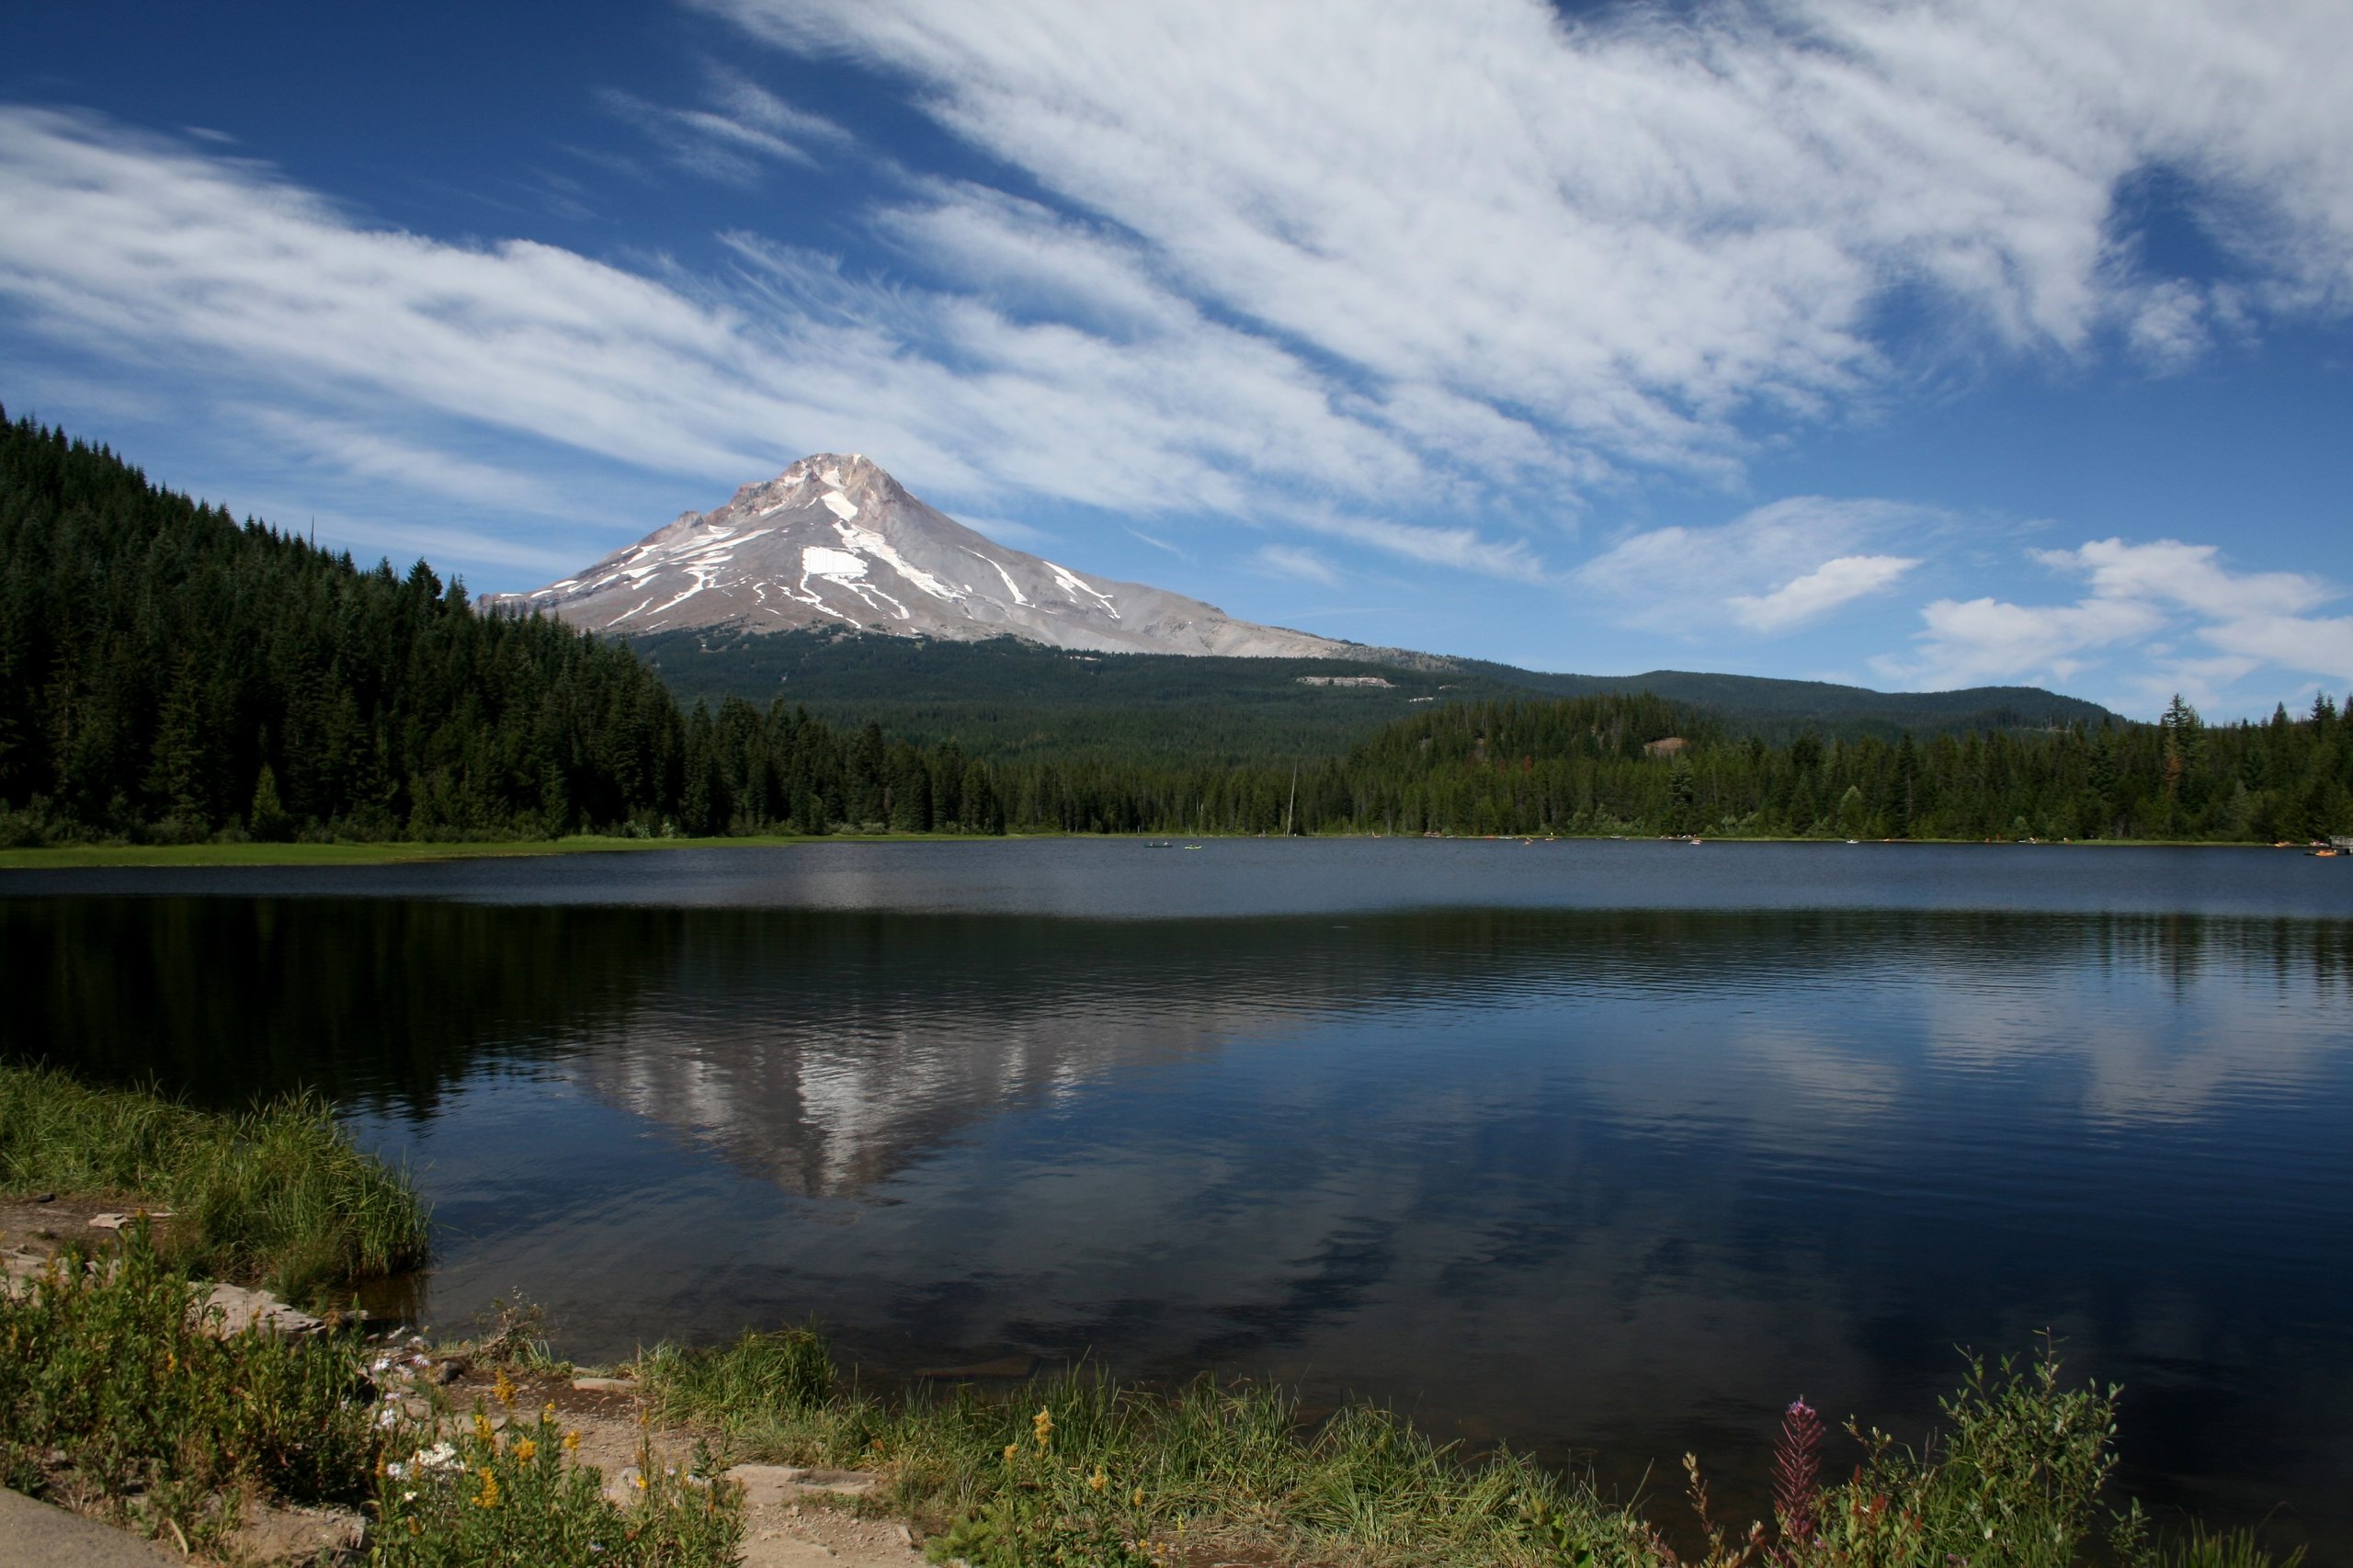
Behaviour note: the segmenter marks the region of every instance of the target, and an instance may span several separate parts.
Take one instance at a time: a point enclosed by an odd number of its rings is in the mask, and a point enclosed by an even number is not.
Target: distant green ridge
[[[2099,705],[2032,687],[1981,687],[1944,693],[1885,693],[1826,683],[1676,671],[1618,677],[1542,673],[1484,661],[1367,649],[1362,660],[1251,659],[1078,653],[1005,637],[967,643],[812,631],[769,633],[677,631],[637,640],[634,645],[687,704],[734,696],[763,705],[779,697],[829,720],[873,721],[917,744],[953,740],[970,754],[992,759],[1244,763],[1280,757],[1339,756],[1396,721],[1445,702],[1649,692],[1707,711],[1732,735],[1784,743],[1807,731],[1837,740],[2045,729],[2116,721]],[[1381,687],[1308,684],[1334,678],[1380,680]]]

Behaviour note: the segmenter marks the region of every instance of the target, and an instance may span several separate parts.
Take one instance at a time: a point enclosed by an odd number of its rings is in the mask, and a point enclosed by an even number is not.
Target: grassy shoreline
[[[274,1503],[335,1504],[372,1520],[369,1562],[381,1568],[447,1568],[483,1561],[723,1568],[744,1537],[743,1498],[722,1470],[742,1460],[863,1470],[878,1483],[855,1509],[920,1530],[932,1562],[1007,1568],[1050,1563],[1199,1568],[1241,1551],[1253,1564],[1596,1568],[2270,1568],[2275,1559],[2250,1532],[2154,1539],[2137,1504],[2111,1496],[2117,1390],[2064,1381],[2055,1356],[1969,1368],[1932,1443],[1915,1451],[1852,1427],[1853,1467],[1813,1412],[1793,1404],[1774,1450],[1775,1517],[1751,1524],[1712,1517],[1699,1461],[1689,1459],[1682,1553],[1661,1532],[1657,1506],[1605,1500],[1589,1479],[1506,1451],[1472,1457],[1380,1407],[1352,1403],[1314,1420],[1284,1390],[1203,1379],[1176,1390],[1128,1385],[1084,1369],[992,1392],[927,1383],[877,1395],[843,1374],[814,1327],[754,1335],[714,1348],[654,1347],[626,1369],[640,1415],[636,1493],[611,1502],[550,1403],[527,1424],[507,1376],[570,1373],[513,1324],[454,1351],[497,1378],[490,1401],[460,1410],[413,1341],[367,1340],[350,1328],[291,1341],[208,1327],[196,1276],[267,1278],[322,1299],[357,1278],[423,1262],[426,1217],[404,1176],[358,1151],[319,1101],[293,1100],[233,1118],[193,1110],[143,1091],[89,1088],[47,1068],[0,1066],[0,1188],[132,1192],[174,1214],[164,1238],[141,1221],[99,1259],[70,1249],[0,1299],[0,1483],[233,1557],[240,1511]],[[697,1459],[663,1469],[655,1440],[695,1444]]]
[[[886,843],[972,844],[1088,838],[1159,842],[1176,839],[1249,841],[1264,835],[1214,834],[1017,834],[999,836],[908,833],[821,835],[772,835],[654,839],[585,835],[552,840],[291,844],[82,845],[0,850],[0,872],[120,868],[367,867],[470,859],[537,858],[600,853],[726,848],[783,848],[814,845]],[[2036,840],[2033,846],[2073,848],[2290,849],[2305,854],[2310,846],[2243,841],[2136,839],[2086,839],[2068,841]],[[1702,835],[1709,845],[1800,844],[1844,846],[1845,841],[1829,838]],[[1520,841],[1531,835],[1449,835],[1443,840],[1424,840],[1421,835],[1337,834],[1302,837],[1469,842]],[[2011,840],[1922,838],[1859,841],[1870,845],[2016,846]],[[1680,842],[1645,835],[1558,835],[1537,838],[1540,842]]]
[[[187,1271],[234,1283],[260,1283],[297,1303],[332,1305],[335,1292],[361,1280],[418,1267],[427,1257],[427,1213],[404,1172],[387,1167],[352,1144],[324,1101],[308,1096],[281,1099],[233,1116],[202,1111],[143,1090],[93,1087],[48,1067],[0,1062],[0,1194],[124,1195],[132,1205],[170,1217],[156,1244],[168,1262]]]

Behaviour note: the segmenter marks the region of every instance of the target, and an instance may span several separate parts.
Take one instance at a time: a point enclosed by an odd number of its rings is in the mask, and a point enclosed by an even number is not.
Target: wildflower
[[[486,1414],[478,1411],[473,1417],[473,1430],[477,1441],[487,1444],[493,1442],[494,1433],[491,1422]]]
[[[1801,1398],[1789,1405],[1776,1447],[1773,1466],[1773,1489],[1776,1512],[1781,1525],[1785,1544],[1802,1544],[1812,1541],[1818,1530],[1819,1470],[1824,1430],[1818,1414]],[[1787,1559],[1787,1545],[1779,1555]]]
[[[476,1506],[487,1509],[495,1508],[499,1502],[499,1490],[494,1471],[486,1464],[478,1471],[482,1480],[482,1489],[473,1500]]]
[[[1018,1443],[1009,1443],[1003,1449],[1003,1458],[1007,1461],[1011,1461],[1017,1458],[1018,1451]]]
[[[1099,1494],[1108,1486],[1108,1476],[1103,1467],[1099,1463],[1088,1481],[1089,1489]]]
[[[167,1349],[165,1368],[167,1373],[176,1374],[179,1367],[179,1363],[176,1350]]]
[[[1041,1450],[1049,1447],[1054,1425],[1049,1409],[1042,1406],[1032,1421],[1034,1437],[1037,1445]]]
[[[412,1517],[408,1521],[409,1533],[414,1537],[422,1535],[423,1531],[421,1524],[415,1517]]]
[[[493,1386],[494,1396],[502,1406],[512,1407],[517,1390],[503,1367],[498,1372]]]
[[[537,1445],[533,1439],[526,1437],[518,1441],[514,1450],[515,1456],[518,1462],[528,1463],[535,1458],[537,1451]]]
[[[393,1406],[387,1405],[379,1410],[375,1424],[381,1429],[389,1429],[397,1424],[399,1413]]]
[[[380,1455],[374,1468],[374,1474],[381,1479],[387,1475],[389,1467],[386,1462]]]
[[[566,1453],[576,1453],[581,1438],[577,1429],[565,1431],[562,1440],[563,1446]]]
[[[542,1423],[552,1423],[556,1414],[556,1405],[551,1400],[544,1403],[540,1416]]]
[[[1138,1508],[1142,1508],[1145,1501],[1145,1495],[1144,1489],[1140,1485],[1134,1489],[1131,1497],[1131,1505]]]

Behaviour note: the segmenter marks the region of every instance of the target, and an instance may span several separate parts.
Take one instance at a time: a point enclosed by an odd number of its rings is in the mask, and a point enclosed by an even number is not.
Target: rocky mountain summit
[[[528,594],[484,596],[484,608],[547,612],[586,629],[630,635],[710,627],[765,631],[827,626],[900,636],[969,641],[1006,635],[1074,650],[1258,657],[1361,657],[1363,649],[1311,634],[1234,619],[1211,605],[1149,586],[1084,576],[1058,563],[997,544],[913,496],[883,470],[860,455],[817,454],[797,461],[772,481],[745,486],[723,507],[691,513],[574,575]]]

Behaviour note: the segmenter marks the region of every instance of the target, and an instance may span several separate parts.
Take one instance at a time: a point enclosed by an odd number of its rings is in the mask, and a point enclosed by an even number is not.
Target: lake
[[[2025,1353],[2052,1330],[2075,1372],[2122,1383],[2125,1480],[2143,1496],[2353,1556],[2353,866],[2279,851],[1972,846],[1210,840],[1201,849],[1080,840],[803,846],[341,869],[0,873],[7,1050],[225,1104],[299,1085],[332,1095],[368,1144],[412,1164],[437,1212],[438,1257],[419,1310],[452,1332],[510,1288],[547,1305],[561,1350],[585,1361],[814,1316],[877,1378],[983,1364],[1008,1370],[1089,1357],[1126,1376],[1250,1375],[1395,1403],[1439,1434],[1593,1465],[1607,1489],[1674,1498],[1683,1450],[1697,1449],[1742,1519],[1756,1512],[1771,1430],[1792,1397],[1916,1438],[1963,1369],[1958,1348]]]

